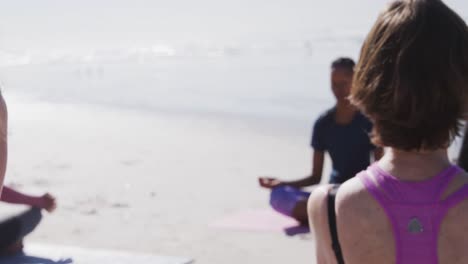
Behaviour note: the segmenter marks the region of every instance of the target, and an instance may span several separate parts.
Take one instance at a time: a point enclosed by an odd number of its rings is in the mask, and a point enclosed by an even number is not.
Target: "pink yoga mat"
[[[215,221],[212,225],[213,227],[245,231],[277,232],[287,233],[288,235],[294,235],[298,233],[289,234],[287,230],[296,230],[300,231],[299,233],[304,233],[308,232],[308,228],[299,225],[299,222],[292,218],[280,214],[270,209],[250,209],[248,210],[240,211],[221,218]]]

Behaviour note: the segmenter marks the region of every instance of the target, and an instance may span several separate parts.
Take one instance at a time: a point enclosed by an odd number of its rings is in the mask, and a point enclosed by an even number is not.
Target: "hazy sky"
[[[9,50],[19,50],[44,51],[58,49],[78,50],[116,48],[162,44],[212,43],[217,44],[279,40],[304,40],[318,32],[367,31],[379,11],[388,0],[328,0],[324,1],[314,0],[167,0],[86,0],[75,1],[69,0],[0,0],[0,49]],[[452,0],[446,2],[460,12],[464,17],[468,15],[468,0]]]

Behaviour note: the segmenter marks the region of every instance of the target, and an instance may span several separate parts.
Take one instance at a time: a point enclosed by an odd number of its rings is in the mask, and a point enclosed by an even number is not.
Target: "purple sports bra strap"
[[[372,176],[378,177],[372,174],[376,172],[371,171],[373,170],[368,169],[367,171],[364,171],[358,174],[357,176],[361,181],[364,185],[366,189],[374,198],[384,210],[387,217],[391,223],[392,227],[392,233],[394,234],[396,245],[400,245],[401,243],[401,238],[399,234],[396,229],[398,226],[397,222],[389,207],[391,202],[379,187],[376,182],[372,178]],[[396,253],[396,258],[398,261],[401,257],[401,251],[397,246]]]
[[[387,199],[371,177],[372,177],[372,173],[371,175],[369,168],[368,170],[362,172],[357,175],[357,176],[361,181],[364,185],[369,193],[383,206],[387,204]]]
[[[463,170],[459,167],[455,165],[453,165],[444,172],[443,171],[442,180],[443,180],[440,184],[438,191],[437,196],[439,199],[442,199],[442,196],[447,187],[452,181],[458,173],[462,171]]]
[[[449,209],[454,206],[466,199],[468,198],[468,184],[465,184],[459,189],[448,197],[442,202],[442,205],[447,209]]]

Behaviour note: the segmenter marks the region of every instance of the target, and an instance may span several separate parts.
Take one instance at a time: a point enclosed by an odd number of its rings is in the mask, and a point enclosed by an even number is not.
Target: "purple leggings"
[[[272,189],[270,197],[270,204],[274,210],[284,215],[288,216],[292,216],[293,211],[298,202],[302,201],[306,201],[310,196],[310,192],[306,192],[296,188],[289,186],[280,186]]]

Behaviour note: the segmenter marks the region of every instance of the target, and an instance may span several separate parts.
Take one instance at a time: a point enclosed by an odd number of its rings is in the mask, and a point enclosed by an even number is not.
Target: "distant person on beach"
[[[352,179],[341,185],[336,195],[336,205],[331,186],[318,187],[312,194],[309,201],[310,222],[315,232],[317,263],[359,264],[468,263],[468,173],[450,162],[448,155],[448,146],[461,131],[461,121],[466,118],[468,107],[468,28],[464,20],[440,0],[401,0],[391,2],[378,18],[364,42],[355,75],[350,100],[374,122],[372,140],[376,145],[388,148],[385,155],[378,161]]]
[[[35,229],[40,222],[42,218],[41,210],[43,209],[50,213],[54,211],[56,207],[56,201],[54,197],[47,193],[41,196],[33,196],[22,193],[4,185],[0,200],[0,201],[12,204],[17,204],[30,206],[30,209],[22,213],[7,219],[0,221],[0,256],[9,255],[14,254],[21,251],[23,247],[23,239]]]
[[[310,192],[302,191],[301,187],[316,185],[321,182],[323,166],[326,152],[330,155],[333,167],[330,178],[328,183],[340,184],[351,178],[370,164],[372,154],[375,160],[379,159],[382,154],[382,149],[375,147],[370,141],[369,134],[372,129],[372,123],[353,106],[349,102],[348,98],[351,88],[355,64],[351,58],[337,58],[331,65],[331,87],[336,100],[335,106],[325,112],[317,119],[313,128],[311,143],[313,149],[312,162],[312,173],[305,178],[293,181],[284,181],[268,177],[259,177],[259,183],[262,187],[272,189],[270,197],[270,204],[277,211],[283,214],[294,218],[303,224],[308,224],[307,209],[307,202]]]

